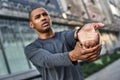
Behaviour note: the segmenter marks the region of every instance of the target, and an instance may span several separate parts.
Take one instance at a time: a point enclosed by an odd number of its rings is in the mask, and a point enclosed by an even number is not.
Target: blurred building
[[[28,12],[33,8],[39,6],[45,7],[49,12],[51,16],[53,23],[53,27],[55,31],[60,31],[64,30],[75,29],[76,27],[80,27],[84,25],[86,23],[95,21],[96,22],[102,22],[106,24],[105,28],[100,30],[102,39],[102,43],[104,44],[104,48],[101,53],[106,53],[107,49],[110,52],[115,50],[116,48],[120,47],[119,45],[120,37],[120,31],[119,33],[120,27],[119,21],[120,19],[120,7],[118,3],[120,3],[120,1],[118,0],[0,0],[0,80],[18,80],[35,77],[40,77],[38,72],[36,72],[35,68],[26,58],[24,54],[24,47],[31,42],[37,37],[36,33],[29,27],[28,22]],[[108,47],[106,49],[106,46],[110,46]]]

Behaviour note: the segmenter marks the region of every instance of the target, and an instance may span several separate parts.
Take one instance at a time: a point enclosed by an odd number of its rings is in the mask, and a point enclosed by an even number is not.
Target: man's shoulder
[[[36,40],[32,42],[25,47],[25,52],[27,52],[37,47],[35,46],[37,45],[35,45],[37,41],[37,38]]]
[[[36,39],[36,40],[27,45],[24,49],[25,55],[28,57],[26,58],[31,58],[35,53],[34,52],[38,50],[37,43],[38,43],[38,39]]]

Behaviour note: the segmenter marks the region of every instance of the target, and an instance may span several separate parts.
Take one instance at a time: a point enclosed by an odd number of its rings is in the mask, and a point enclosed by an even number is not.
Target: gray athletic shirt
[[[76,45],[76,40],[74,38],[74,32],[75,31],[72,30],[68,31],[56,32],[54,37],[47,39],[39,39],[39,38],[37,39],[33,42],[27,46],[26,45],[25,52],[25,53],[27,57],[33,64],[38,70],[42,76],[42,80],[83,80],[83,77],[82,76],[80,64],[77,62],[72,62],[69,57],[68,52],[74,49],[75,43]]]

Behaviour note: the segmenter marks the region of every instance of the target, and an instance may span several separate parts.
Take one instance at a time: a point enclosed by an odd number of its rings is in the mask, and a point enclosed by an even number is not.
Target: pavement
[[[120,59],[118,59],[118,60],[109,65],[103,69],[96,73],[92,75],[85,79],[86,80],[120,80]]]

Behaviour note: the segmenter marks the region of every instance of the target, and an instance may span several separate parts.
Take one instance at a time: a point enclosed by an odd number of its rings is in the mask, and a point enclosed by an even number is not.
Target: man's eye
[[[40,18],[40,15],[38,15],[34,18],[36,19]]]
[[[43,16],[48,16],[48,14],[47,13],[43,13]]]

